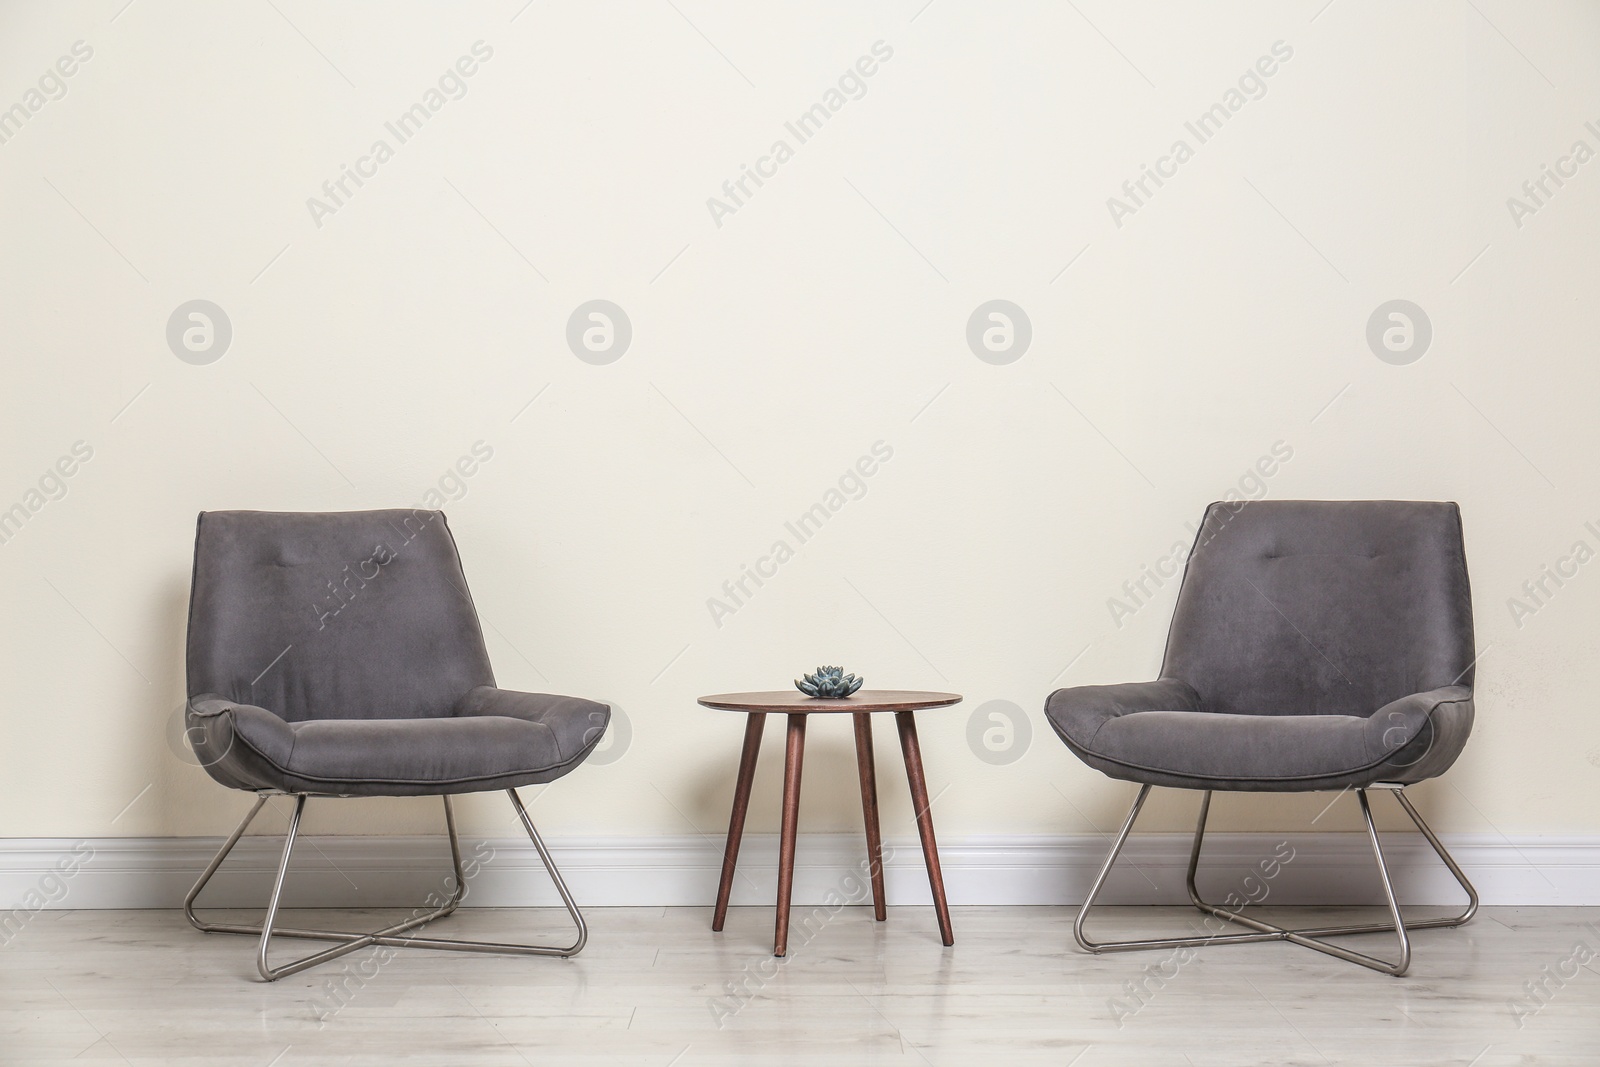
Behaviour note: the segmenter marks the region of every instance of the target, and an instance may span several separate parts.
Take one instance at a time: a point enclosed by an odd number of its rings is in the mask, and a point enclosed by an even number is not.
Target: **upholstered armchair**
[[[187,635],[187,735],[201,763],[219,784],[257,794],[254,804],[188,895],[184,913],[199,930],[259,936],[258,971],[268,982],[370,945],[566,956],[580,952],[587,937],[585,922],[516,792],[518,787],[554,781],[577,767],[592,751],[610,721],[608,705],[572,697],[513,692],[496,688],[475,608],[443,512],[394,510],[338,513],[208,512],[199,516]],[[299,824],[309,797],[441,796],[454,868],[452,897],[440,907],[371,933],[280,928],[275,925]],[[409,931],[455,911],[467,889],[450,797],[485,790],[505,790],[577,927],[576,941],[565,947],[475,942],[413,936]],[[202,921],[194,902],[267,801],[281,795],[294,803],[265,918],[259,926]],[[273,935],[335,942],[336,946],[275,968],[268,960]]]
[[[1409,930],[1460,925],[1473,917],[1478,899],[1470,883],[1404,793],[1405,787],[1445,773],[1464,748],[1473,723],[1474,642],[1470,592],[1458,506],[1453,503],[1397,501],[1262,501],[1212,504],[1206,514],[1186,567],[1157,681],[1067,688],[1048,697],[1046,715],[1066,746],[1088,766],[1142,787],[1076,920],[1075,940],[1090,952],[1282,939],[1395,975],[1404,974],[1410,962]],[[1393,923],[1291,930],[1203,901],[1194,884],[1213,791],[1298,792],[1355,791]],[[1099,943],[1086,937],[1084,923],[1153,786],[1198,790],[1202,795],[1186,880],[1190,899],[1200,911],[1246,928],[1248,933]],[[1455,917],[1406,922],[1397,903],[1367,795],[1376,789],[1391,794],[1467,893],[1469,906]],[[1399,958],[1384,960],[1325,941],[1330,935],[1396,933]]]

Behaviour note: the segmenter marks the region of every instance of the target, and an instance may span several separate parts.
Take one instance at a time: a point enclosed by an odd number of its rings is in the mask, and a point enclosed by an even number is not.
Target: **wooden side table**
[[[914,717],[917,710],[951,706],[964,699],[958,694],[914,691],[863,690],[845,699],[817,699],[795,691],[736,693],[701,697],[697,703],[712,709],[746,712],[747,722],[729,826],[720,885],[712,925],[714,932],[723,930],[766,714],[781,713],[788,717],[774,955],[786,956],[805,732],[810,714],[852,714],[876,921],[886,920],[886,910],[871,721],[872,713],[894,712],[919,834],[943,945],[953,945],[953,931],[946,901]]]

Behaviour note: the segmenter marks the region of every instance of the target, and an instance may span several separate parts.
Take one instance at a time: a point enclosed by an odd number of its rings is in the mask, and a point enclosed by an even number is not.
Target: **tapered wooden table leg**
[[[912,711],[949,707],[963,700],[959,694],[903,690],[860,690],[845,698],[817,698],[798,691],[729,693],[698,698],[703,707],[748,714],[744,746],[712,929],[722,930],[729,902],[762,728],[763,714],[783,714],[788,718],[774,942],[774,954],[781,958],[787,953],[801,789],[802,762],[807,721],[812,714],[851,714],[853,721],[876,920],[885,921],[887,901],[870,715],[877,713],[895,713],[922,846],[944,945],[953,945],[953,937]]]
[[[781,957],[786,955],[799,808],[802,763],[807,714],[788,714],[788,720],[781,830],[774,954]]]
[[[914,717],[911,711],[896,712],[896,720],[919,833],[943,944],[947,946],[953,945],[953,930],[948,910],[924,775]]]
[[[735,872],[737,857],[742,837],[766,713],[753,712],[748,714],[743,749],[737,777],[732,809],[726,843],[720,885],[712,925],[714,932],[723,930]]]
[[[880,921],[886,920],[886,900],[882,862],[882,852],[870,713],[857,713],[853,715],[865,828],[869,858],[869,866],[874,905],[875,920]]]

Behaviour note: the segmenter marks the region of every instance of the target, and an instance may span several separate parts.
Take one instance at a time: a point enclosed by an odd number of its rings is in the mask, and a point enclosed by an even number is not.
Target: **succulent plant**
[[[814,673],[805,675],[794,683],[799,690],[808,696],[825,699],[842,699],[855,693],[862,687],[864,680],[852,674],[845,674],[842,667],[832,666],[821,666]]]

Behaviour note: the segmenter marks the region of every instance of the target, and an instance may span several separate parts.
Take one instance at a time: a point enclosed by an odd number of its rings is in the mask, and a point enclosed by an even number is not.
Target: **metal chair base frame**
[[[1286,941],[1397,977],[1405,974],[1411,961],[1410,931],[1456,927],[1470,921],[1479,906],[1479,897],[1467,877],[1404,794],[1404,786],[1382,783],[1368,787],[1390,792],[1467,895],[1468,905],[1458,916],[1407,922],[1401,913],[1387,867],[1381,842],[1372,815],[1366,787],[1356,790],[1392,922],[1297,929],[1281,927],[1208,903],[1200,897],[1195,882],[1212,794],[1208,789],[1203,796],[1186,875],[1186,888],[1191,903],[1202,912],[1253,931],[1196,937],[1094,942],[1084,934],[1084,924],[1153,786],[1143,785],[1074,923],[1074,938],[1083,949],[1093,953],[1161,948],[1200,947],[1216,944]],[[1393,962],[1324,941],[1327,937],[1391,932],[1398,937],[1399,956]]]
[[[587,941],[587,926],[547,849],[514,789],[507,789],[509,798],[577,929],[576,942],[564,947],[412,936],[407,932],[454,913],[466,895],[467,885],[450,796],[442,796],[453,864],[453,886],[450,899],[438,908],[372,932],[300,929],[275,926],[291,857],[305,805],[311,795],[263,792],[184,899],[184,913],[189,922],[201,932],[258,936],[257,969],[264,980],[274,981],[373,945],[501,954],[569,957],[581,952]],[[264,919],[260,925],[205,922],[195,914],[194,903],[268,800],[280,795],[296,798]],[[333,947],[275,967],[268,961],[273,937],[338,942]]]

